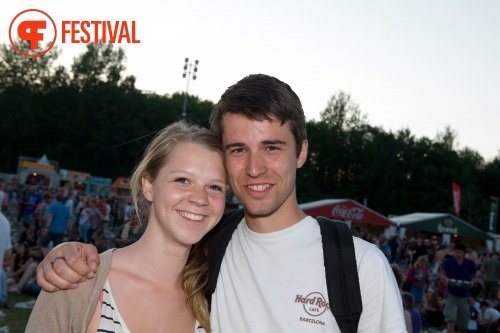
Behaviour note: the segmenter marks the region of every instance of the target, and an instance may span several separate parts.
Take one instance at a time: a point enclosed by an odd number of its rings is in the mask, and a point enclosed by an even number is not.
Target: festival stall
[[[80,192],[85,193],[88,182],[89,184],[90,173],[82,172],[73,170],[61,169],[59,170],[60,182],[60,186],[61,186],[67,189],[68,192],[72,190]]]
[[[30,157],[20,156],[19,155],[17,173],[21,184],[52,188],[57,188],[59,185],[59,175],[58,173],[59,163],[55,161],[50,161],[45,154],[40,159]]]
[[[400,230],[405,233],[407,237],[419,237],[432,238],[441,243],[448,243],[446,244],[461,242],[471,245],[484,245],[486,240],[491,240],[492,238],[489,234],[451,214],[445,213],[423,213],[419,212],[400,216],[392,217],[391,220],[397,224]]]
[[[116,196],[130,196],[130,179],[127,177],[117,177],[111,186],[111,193]]]
[[[357,227],[366,232],[378,232],[382,233],[387,227],[396,227],[395,223],[391,221],[386,217],[355,201],[350,199],[326,199],[322,200],[300,204],[299,207],[307,214],[314,217],[318,216],[322,216],[347,222],[352,228]]]

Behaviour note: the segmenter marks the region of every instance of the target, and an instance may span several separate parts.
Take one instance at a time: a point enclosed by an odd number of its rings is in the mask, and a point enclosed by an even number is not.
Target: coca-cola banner
[[[453,203],[456,217],[460,217],[461,196],[461,189],[459,185],[457,183],[453,182],[452,183],[452,187]]]
[[[348,222],[358,222],[386,226],[395,226],[397,225],[384,216],[355,201],[348,199],[326,199],[299,205],[306,214],[314,217],[318,216],[322,216]]]

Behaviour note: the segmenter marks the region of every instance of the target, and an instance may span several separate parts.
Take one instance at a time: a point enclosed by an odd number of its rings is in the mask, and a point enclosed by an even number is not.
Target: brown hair
[[[290,86],[274,77],[262,74],[253,74],[244,78],[233,85],[226,90],[210,115],[210,128],[221,141],[223,133],[222,123],[225,113],[239,114],[251,120],[262,121],[271,121],[275,119],[283,125],[287,123],[295,139],[297,156],[301,153],[302,144],[307,138],[305,122],[305,117],[299,97],[295,93]]]
[[[142,190],[142,179],[147,178],[153,183],[161,168],[168,162],[171,151],[180,143],[192,143],[197,144],[224,157],[220,141],[212,132],[207,129],[181,121],[173,123],[157,133],[147,147],[141,160],[135,169],[130,179],[131,193],[140,224],[147,220],[152,203],[144,198]],[[210,324],[208,306],[204,294],[204,287],[208,279],[208,265],[207,250],[204,237],[200,242],[192,246],[183,274],[182,287],[186,295],[188,304],[195,317],[207,332],[210,332]]]

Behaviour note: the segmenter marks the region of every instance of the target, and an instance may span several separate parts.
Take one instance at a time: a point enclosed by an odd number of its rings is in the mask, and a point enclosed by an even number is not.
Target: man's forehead
[[[222,134],[222,139],[227,134],[229,130],[238,124],[247,121],[254,124],[254,126],[258,128],[263,130],[269,125],[274,128],[278,127],[288,129],[290,133],[292,133],[290,125],[290,121],[287,121],[282,124],[280,120],[279,120],[274,116],[269,116],[269,119],[261,119],[263,120],[252,119],[242,114],[232,113],[225,115],[221,124]]]

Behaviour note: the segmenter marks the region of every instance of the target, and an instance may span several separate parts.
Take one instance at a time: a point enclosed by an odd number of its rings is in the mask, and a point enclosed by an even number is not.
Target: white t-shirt
[[[6,217],[0,211],[0,254],[1,262],[3,262],[4,255],[5,251],[10,249],[12,248],[11,239],[11,230],[10,223]]]
[[[73,199],[67,199],[65,205],[65,206],[69,208],[70,212],[70,218],[73,214],[74,207],[74,203]]]
[[[497,310],[493,308],[488,308],[483,314],[483,319],[487,320],[489,324],[490,323],[493,323],[497,321],[500,317],[500,312]]]
[[[272,233],[262,234],[253,232],[248,228],[244,220],[239,224],[226,250],[219,275],[216,290],[212,298],[211,320],[213,333],[240,332],[250,333],[275,332],[340,332],[333,315],[327,306],[329,303],[325,277],[322,243],[319,224],[311,217],[307,217],[298,223],[284,230]],[[384,255],[375,246],[360,239],[354,238],[355,250],[363,304],[363,311],[357,332],[406,332],[401,297],[392,271]]]

